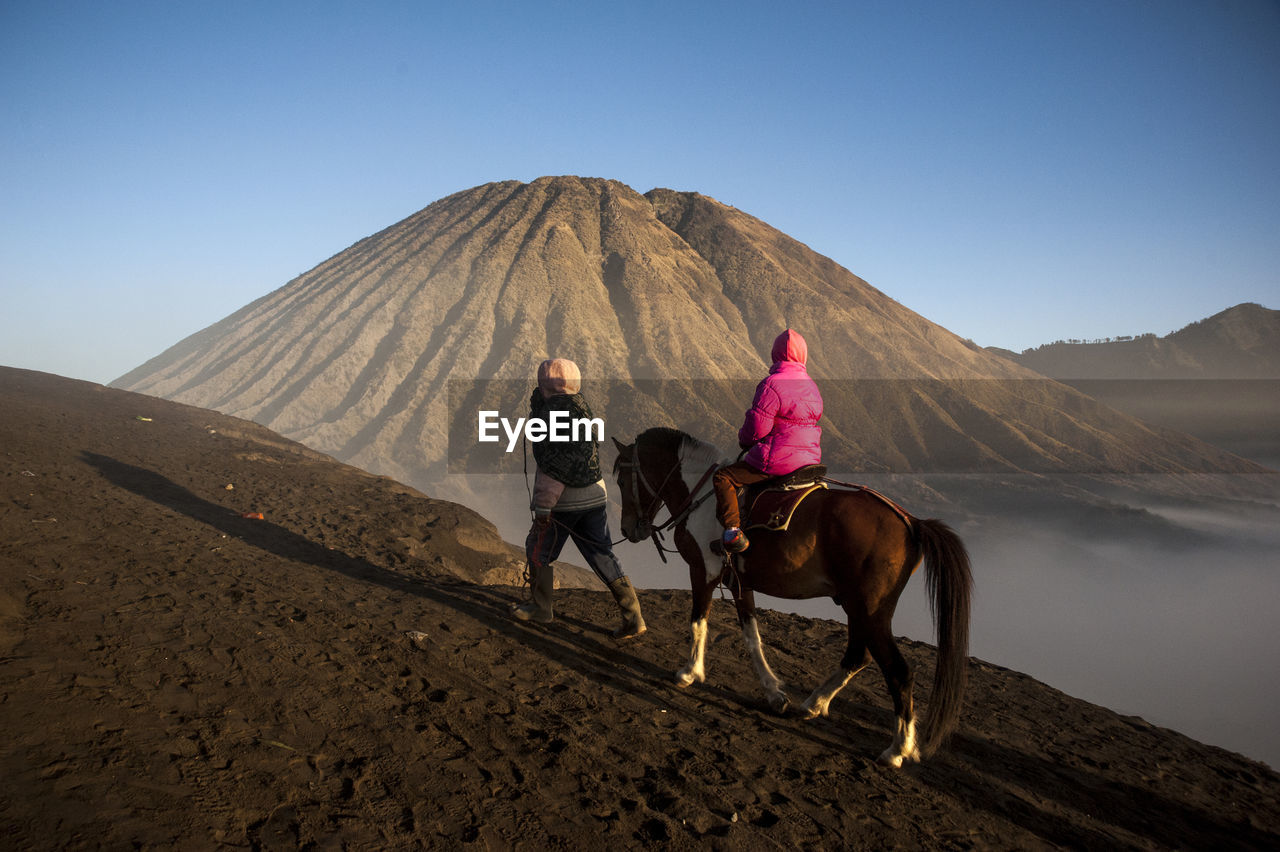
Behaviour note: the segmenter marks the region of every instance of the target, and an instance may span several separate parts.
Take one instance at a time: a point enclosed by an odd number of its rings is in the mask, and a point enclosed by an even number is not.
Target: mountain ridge
[[[1163,337],[1146,334],[1105,341],[1049,343],[1017,353],[993,347],[989,350],[1039,373],[1060,379],[1280,379],[1280,311],[1269,309],[1257,303],[1240,303],[1211,316],[1191,323]]]
[[[1102,403],[1152,424],[1189,434],[1231,453],[1280,470],[1280,312],[1255,303],[1244,303],[1226,309],[1160,338],[1150,334],[1092,343],[1058,342],[1016,353],[991,350],[1028,368],[1045,373]]]

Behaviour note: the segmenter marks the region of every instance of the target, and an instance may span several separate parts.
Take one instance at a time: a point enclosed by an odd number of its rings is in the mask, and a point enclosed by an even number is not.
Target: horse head
[[[640,542],[652,534],[652,518],[642,509],[640,496],[642,477],[636,457],[636,443],[625,445],[612,438],[618,453],[612,470],[620,493],[621,513],[620,529],[623,535],[633,543]]]

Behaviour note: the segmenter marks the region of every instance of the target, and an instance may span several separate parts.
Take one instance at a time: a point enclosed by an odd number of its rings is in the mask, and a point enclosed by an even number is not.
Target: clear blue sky
[[[0,2],[0,363],[106,382],[365,237],[448,194],[489,181],[567,173],[618,179],[643,192],[657,186],[702,192],[757,216],[832,258],[920,314],[980,343],[1020,349],[1061,338],[1171,331],[1244,300],[1280,308],[1280,5],[1272,0],[975,0],[971,2],[498,3]]]

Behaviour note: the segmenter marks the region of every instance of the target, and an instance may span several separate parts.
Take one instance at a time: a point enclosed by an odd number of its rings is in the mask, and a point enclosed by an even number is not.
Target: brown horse
[[[748,652],[774,711],[784,713],[790,703],[765,658],[756,620],[753,591],[789,600],[831,596],[848,615],[848,644],[839,668],[806,699],[801,708],[809,718],[827,715],[833,697],[874,658],[883,673],[896,711],[897,725],[892,744],[880,755],[879,762],[896,767],[934,751],[956,725],[965,686],[971,577],[968,554],[959,537],[943,522],[901,514],[883,498],[864,488],[831,488],[815,492],[798,507],[786,532],[752,530],[750,548],[739,556],[739,569],[729,570],[711,548],[722,532],[715,518],[710,475],[722,463],[716,448],[676,430],[656,427],[640,434],[631,446],[614,441],[619,453],[614,469],[622,500],[621,529],[630,542],[638,542],[652,535],[657,545],[654,520],[662,505],[668,510],[676,548],[689,567],[692,589],[692,644],[688,664],[675,675],[680,687],[704,681],[707,618],[715,588],[722,582],[732,592]],[[900,593],[923,558],[928,594],[938,636],[938,652],[928,713],[918,742],[912,699],[912,674],[892,635],[891,622]]]

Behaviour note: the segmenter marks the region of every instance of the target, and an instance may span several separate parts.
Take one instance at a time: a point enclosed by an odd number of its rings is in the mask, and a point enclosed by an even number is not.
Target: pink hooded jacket
[[[758,386],[750,409],[739,432],[739,445],[750,449],[742,460],[768,475],[786,475],[805,465],[821,463],[819,420],[823,411],[822,396],[807,372],[807,343],[797,331],[787,329],[774,340],[771,353],[773,364],[769,374]]]

